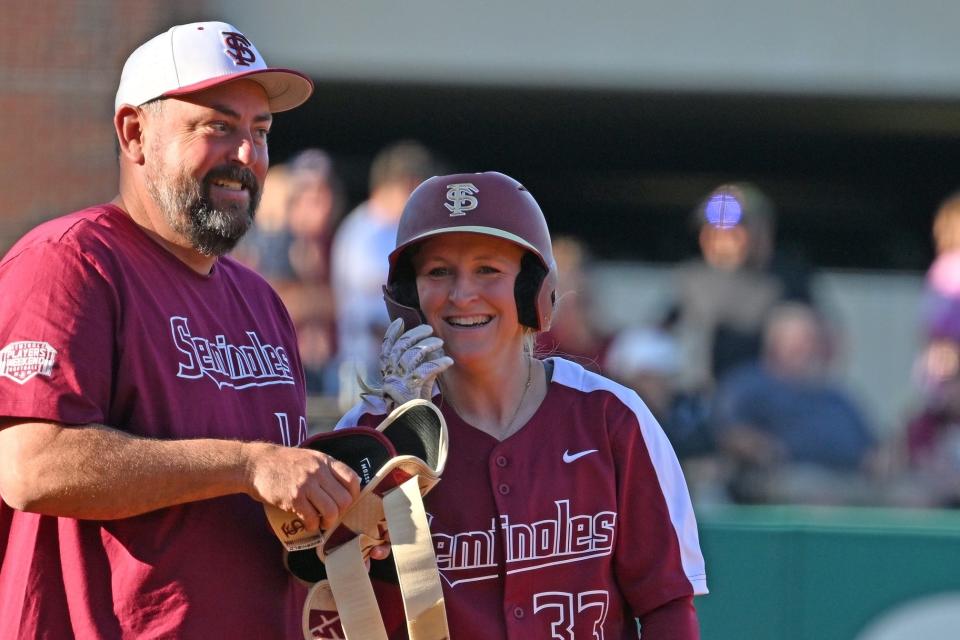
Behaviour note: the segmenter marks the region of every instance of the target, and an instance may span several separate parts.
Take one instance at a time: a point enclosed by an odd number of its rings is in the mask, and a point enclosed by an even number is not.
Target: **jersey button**
[[[513,614],[514,618],[519,619],[517,620],[524,618],[525,613],[523,609],[524,608],[522,608],[518,606],[513,609]]]
[[[511,490],[509,485],[505,484],[501,484],[498,486],[498,490],[500,494],[505,496],[509,494]]]
[[[501,468],[504,468],[508,466],[508,461],[505,456],[499,455],[495,460],[496,465]]]

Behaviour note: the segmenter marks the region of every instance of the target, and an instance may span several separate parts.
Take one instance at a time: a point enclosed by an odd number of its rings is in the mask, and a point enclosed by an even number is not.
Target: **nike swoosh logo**
[[[563,457],[563,461],[566,463],[570,463],[575,461],[581,458],[597,451],[596,449],[591,449],[572,454],[569,453],[569,450],[565,450]]]

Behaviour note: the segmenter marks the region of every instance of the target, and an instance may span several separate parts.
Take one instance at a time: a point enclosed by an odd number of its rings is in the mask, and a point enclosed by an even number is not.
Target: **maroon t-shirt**
[[[0,416],[51,420],[73,425],[100,423],[142,436],[165,439],[220,438],[298,444],[306,435],[304,382],[292,323],[278,297],[258,275],[228,258],[219,259],[208,276],[197,274],[147,236],[122,210],[104,204],[39,225],[15,245],[0,263]],[[268,528],[261,505],[245,495],[235,495],[171,507],[130,518],[108,521],[77,520],[20,512],[0,502],[0,638],[298,638],[303,588],[292,582],[282,565],[281,547]]]

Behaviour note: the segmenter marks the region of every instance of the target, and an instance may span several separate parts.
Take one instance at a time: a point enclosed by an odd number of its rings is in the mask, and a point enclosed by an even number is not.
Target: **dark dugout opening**
[[[374,154],[384,145],[402,138],[416,138],[438,152],[451,170],[501,170],[523,181],[539,200],[555,233],[577,234],[601,259],[625,259],[665,263],[680,260],[697,252],[689,214],[709,189],[726,180],[750,180],[764,190],[777,206],[779,248],[820,268],[924,270],[932,258],[930,223],[937,204],[960,184],[953,162],[960,144],[960,103],[942,101],[812,98],[780,95],[662,94],[574,90],[365,84],[318,82],[316,93],[306,107],[282,115],[270,142],[275,163],[300,149],[314,145],[332,152],[352,205],[365,198],[368,166]]]

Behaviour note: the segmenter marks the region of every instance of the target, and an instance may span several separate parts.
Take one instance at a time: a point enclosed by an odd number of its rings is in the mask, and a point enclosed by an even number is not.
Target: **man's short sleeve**
[[[41,241],[11,251],[0,265],[0,416],[45,419],[71,424],[102,423],[108,410],[115,362],[114,337],[118,304],[113,287],[92,258],[70,243],[53,241]]]

